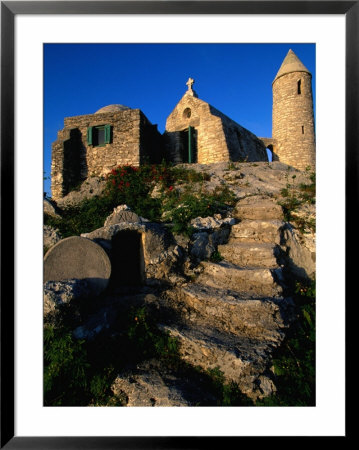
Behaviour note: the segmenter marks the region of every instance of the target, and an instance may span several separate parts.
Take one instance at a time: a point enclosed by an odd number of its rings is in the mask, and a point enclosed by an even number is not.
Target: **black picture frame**
[[[201,448],[220,445],[230,447],[239,444],[236,437],[163,437],[27,437],[14,435],[15,416],[14,393],[14,302],[15,298],[14,285],[14,152],[14,59],[14,17],[19,14],[216,14],[330,14],[345,15],[346,25],[346,168],[345,180],[346,198],[345,228],[346,236],[355,236],[355,221],[349,220],[350,212],[358,203],[358,146],[357,131],[359,123],[359,1],[198,1],[7,1],[1,2],[1,201],[1,408],[1,436],[0,447],[8,449],[108,449],[123,448],[127,449],[188,448]],[[355,247],[346,243],[345,263],[347,268]],[[346,297],[353,291],[354,280],[346,273]],[[350,436],[347,425],[345,438]]]

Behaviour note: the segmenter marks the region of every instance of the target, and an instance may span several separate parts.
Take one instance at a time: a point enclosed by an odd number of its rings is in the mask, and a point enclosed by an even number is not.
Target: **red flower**
[[[173,186],[170,186],[169,189],[169,191],[172,191],[173,190]]]
[[[126,187],[130,187],[130,183],[128,182],[126,182]]]
[[[116,184],[116,180],[114,179],[112,179],[112,184],[115,185]]]

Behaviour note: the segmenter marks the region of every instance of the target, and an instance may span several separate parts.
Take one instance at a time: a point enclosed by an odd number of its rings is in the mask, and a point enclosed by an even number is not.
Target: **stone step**
[[[203,261],[204,272],[198,277],[197,282],[205,285],[233,290],[238,292],[247,293],[253,296],[264,296],[273,297],[280,296],[284,289],[276,282],[282,278],[281,268],[274,269],[249,267],[243,268],[225,261],[218,263]]]
[[[243,267],[272,268],[278,267],[276,256],[278,254],[278,250],[277,246],[270,243],[254,242],[238,242],[234,239],[228,242],[228,244],[222,245],[218,245],[218,251],[225,260],[232,263]]]
[[[272,198],[260,195],[254,195],[256,196],[247,197],[239,201],[232,212],[233,217],[243,220],[243,219],[260,220],[283,220],[283,211],[281,206]]]
[[[276,346],[271,342],[235,336],[220,332],[213,328],[207,327],[175,325],[160,325],[161,329],[176,339],[179,345],[179,352],[182,359],[193,366],[198,366],[205,370],[218,368],[223,374],[227,382],[233,381],[237,383],[242,392],[254,399],[270,395],[274,386],[270,379],[263,375],[269,367],[271,354]]]
[[[232,226],[231,232],[230,239],[234,239],[242,241],[251,242],[258,242],[280,244],[280,235],[281,229],[285,223],[280,220],[250,220],[244,219],[239,223]]]
[[[134,367],[125,370],[118,374],[111,387],[112,391],[120,398],[124,399],[125,406],[141,406],[159,407],[166,406],[216,406],[217,400],[211,392],[202,383],[201,375],[196,371],[192,370],[187,372],[170,365],[166,365],[163,361],[155,359],[151,359],[140,362]]]
[[[189,323],[212,327],[224,332],[239,336],[245,336],[275,342],[280,342],[283,336],[283,328],[287,327],[290,311],[291,300],[282,297],[270,298],[265,297],[253,298],[246,295],[241,295],[236,292],[203,285],[195,282],[181,288],[180,302],[171,307],[180,308],[180,315]]]

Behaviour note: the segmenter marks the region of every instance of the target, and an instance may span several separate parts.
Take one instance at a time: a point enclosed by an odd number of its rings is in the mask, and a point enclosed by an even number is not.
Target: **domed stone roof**
[[[281,66],[274,80],[274,81],[278,79],[280,77],[286,74],[294,72],[307,72],[309,75],[310,73],[309,71],[299,59],[294,52],[290,49]]]
[[[100,113],[105,113],[121,111],[132,109],[128,107],[120,104],[113,104],[111,105],[110,105],[103,107],[97,111],[96,110],[95,114]]]

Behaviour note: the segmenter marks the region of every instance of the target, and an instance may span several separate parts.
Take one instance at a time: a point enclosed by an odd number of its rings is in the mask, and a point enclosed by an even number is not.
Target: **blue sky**
[[[63,119],[66,117],[93,113],[104,106],[117,103],[133,108],[139,108],[153,124],[157,124],[160,132],[164,132],[166,119],[187,89],[186,82],[190,76],[195,80],[193,87],[200,99],[204,100],[259,137],[271,137],[272,119],[272,82],[290,47],[313,75],[313,97],[315,106],[315,44],[287,44],[44,44],[44,175],[49,178],[51,171],[51,143],[56,140],[58,130],[64,128]],[[51,193],[50,180],[45,180],[44,185],[45,192]]]

